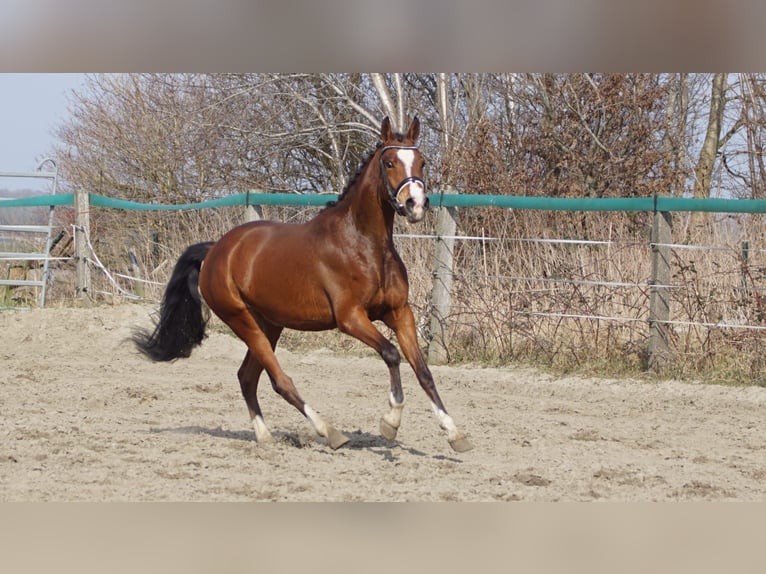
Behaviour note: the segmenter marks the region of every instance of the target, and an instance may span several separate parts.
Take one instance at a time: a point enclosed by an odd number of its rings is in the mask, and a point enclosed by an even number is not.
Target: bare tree
[[[727,150],[721,153],[723,167],[734,182],[732,193],[735,197],[747,197],[761,200],[766,194],[766,165],[764,165],[764,148],[766,137],[766,117],[763,106],[766,96],[763,76],[758,74],[738,74],[738,92],[740,97],[739,118],[735,126],[742,126],[744,137],[739,146],[729,146]]]
[[[78,188],[116,197],[166,203],[199,201],[248,190],[297,193],[340,192],[376,141],[381,118],[387,114],[399,127],[417,113],[424,127],[419,143],[427,159],[429,190],[433,193],[451,186],[461,193],[562,197],[644,197],[656,194],[710,196],[712,190],[731,197],[765,197],[766,191],[764,76],[757,74],[386,74],[134,74],[90,76],[84,90],[72,96],[71,119],[60,128],[57,154],[62,188]],[[627,248],[614,250],[616,259],[603,259],[604,251],[584,249],[576,258],[549,245],[536,246],[510,241],[520,237],[563,237],[620,240],[629,245],[645,244],[649,219],[645,213],[583,214],[486,208],[461,210],[457,233],[494,239],[456,242],[450,321],[452,343],[467,357],[509,357],[523,349],[551,358],[564,348],[574,357],[620,348],[620,328],[606,330],[607,344],[601,344],[600,324],[581,328],[581,336],[556,339],[562,322],[540,318],[564,308],[585,316],[610,300],[619,307],[636,308],[636,301],[624,297],[605,298],[601,289],[565,289],[511,278],[590,278],[616,272],[615,281],[639,281],[645,274]],[[95,210],[93,238],[105,237],[98,255],[114,248],[113,262],[120,258],[116,229],[147,243],[146,274],[160,281],[179,245],[227,229],[226,210],[167,215]],[[404,256],[417,263],[411,266],[412,291],[425,310],[433,280],[431,257],[436,242],[412,242]],[[287,219],[307,217],[306,211],[285,209],[276,214]],[[737,220],[737,228],[760,229],[744,218]],[[221,216],[221,227],[211,230],[211,219]],[[536,318],[523,318],[526,307],[536,311]],[[632,347],[643,335],[631,332]]]
[[[711,85],[711,93],[707,127],[704,140],[699,153],[699,157],[695,169],[695,180],[693,190],[694,198],[710,197],[711,179],[716,157],[718,153],[721,141],[721,133],[725,104],[725,97],[727,86],[727,73],[715,73]]]
[[[668,80],[668,93],[665,111],[667,122],[663,137],[664,155],[664,165],[663,176],[668,185],[667,194],[674,196],[681,196],[684,192],[686,173],[685,155],[688,149],[688,141],[687,132],[689,120],[689,73],[671,74]]]

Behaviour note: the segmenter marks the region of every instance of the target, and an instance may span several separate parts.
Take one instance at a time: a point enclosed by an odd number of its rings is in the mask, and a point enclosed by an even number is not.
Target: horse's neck
[[[347,216],[353,218],[354,226],[362,233],[369,236],[373,235],[388,239],[392,238],[394,214],[393,208],[387,203],[382,203],[380,199],[381,195],[379,188],[382,184],[377,166],[374,162],[370,162],[365,171],[361,174],[348,196],[349,206]]]

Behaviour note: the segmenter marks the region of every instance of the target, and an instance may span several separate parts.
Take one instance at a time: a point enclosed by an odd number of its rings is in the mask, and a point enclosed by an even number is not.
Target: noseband
[[[397,213],[401,215],[405,214],[405,205],[399,202],[398,197],[398,193],[407,185],[418,181],[422,186],[425,193],[426,186],[423,179],[415,176],[410,176],[403,179],[396,188],[393,188],[388,178],[385,173],[383,162],[383,155],[386,151],[391,149],[404,150],[417,150],[417,146],[401,146],[391,145],[385,146],[380,150],[379,157],[379,161],[381,176],[385,183],[388,193],[390,201]]]

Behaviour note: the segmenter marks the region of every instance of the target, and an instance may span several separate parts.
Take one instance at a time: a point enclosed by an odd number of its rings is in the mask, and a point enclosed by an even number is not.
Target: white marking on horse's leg
[[[338,431],[321,417],[309,406],[304,403],[304,411],[307,417],[312,424],[319,435],[327,439],[328,444],[332,449],[336,449],[346,443],[350,439]]]
[[[455,440],[463,436],[461,432],[457,428],[451,416],[450,416],[445,412],[437,407],[434,403],[431,403],[431,407],[441,427],[447,431],[449,440]]]
[[[398,429],[401,423],[401,418],[404,402],[397,403],[393,394],[394,393],[390,393],[389,398],[389,403],[391,410],[383,416],[383,420],[395,429]]]
[[[385,438],[392,441],[395,440],[401,421],[401,415],[404,404],[404,401],[397,403],[393,393],[390,393],[389,398],[390,411],[381,417],[380,428],[381,435]]]
[[[434,413],[439,421],[441,427],[447,431],[449,444],[456,452],[464,452],[472,449],[473,448],[470,442],[463,433],[458,430],[452,418],[445,412],[432,403],[431,406]]]
[[[257,442],[263,442],[271,440],[273,437],[271,433],[265,423],[263,419],[260,415],[257,415],[252,418],[252,422],[254,429],[256,437]]]
[[[308,405],[304,405],[304,410],[308,419],[311,423],[318,435],[323,437],[327,437],[328,431],[328,426],[322,417]]]

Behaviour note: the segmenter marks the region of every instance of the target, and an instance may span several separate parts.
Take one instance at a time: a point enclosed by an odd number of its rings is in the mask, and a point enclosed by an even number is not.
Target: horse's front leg
[[[401,420],[401,415],[404,404],[404,397],[401,383],[399,366],[401,361],[399,352],[393,344],[384,337],[371,321],[364,310],[360,308],[353,308],[343,313],[339,313],[338,327],[341,331],[354,337],[376,350],[388,367],[390,376],[390,387],[389,402],[391,410],[380,419],[380,432],[387,439],[393,441],[396,437]]]
[[[404,404],[404,397],[402,389],[399,368],[397,360],[396,366],[389,365],[391,388],[389,396],[389,405],[391,410],[382,416],[379,425],[380,433],[387,439],[393,441],[396,437],[401,421]]]
[[[474,448],[463,433],[457,427],[452,418],[448,413],[438,393],[432,376],[418,343],[414,316],[408,304],[402,308],[391,312],[383,320],[396,334],[402,352],[414,371],[421,386],[430,400],[432,409],[441,427],[447,431],[449,445],[457,452],[464,452]]]

